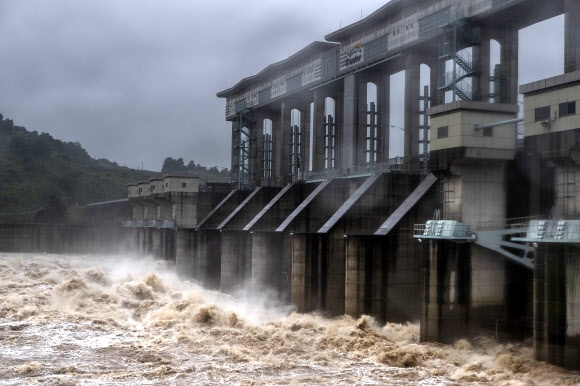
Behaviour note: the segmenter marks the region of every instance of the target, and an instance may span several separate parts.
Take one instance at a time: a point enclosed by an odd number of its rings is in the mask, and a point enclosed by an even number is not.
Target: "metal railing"
[[[470,238],[473,233],[470,225],[467,225],[455,222],[445,221],[443,220],[439,221],[433,220],[435,221],[430,221],[425,224],[414,224],[414,236],[418,238],[423,237],[460,238]]]
[[[384,172],[409,172],[410,170],[408,159],[407,157],[395,157],[385,162],[356,165],[350,168],[344,169],[330,169],[306,172],[303,178],[307,181],[318,180],[322,180],[331,178],[352,177],[369,175]]]
[[[525,237],[528,239],[537,239],[538,241],[569,241],[580,242],[580,225],[577,220],[572,223],[565,220],[540,220],[530,223],[527,227],[527,231]]]
[[[512,229],[522,229],[527,228],[532,220],[539,220],[543,218],[543,216],[538,215],[536,216],[532,216],[516,218],[496,220],[477,223],[474,228],[475,230],[480,231],[503,230]]]

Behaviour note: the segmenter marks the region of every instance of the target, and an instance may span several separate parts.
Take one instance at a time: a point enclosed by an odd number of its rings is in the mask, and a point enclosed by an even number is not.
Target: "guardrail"
[[[371,163],[353,166],[353,167],[345,169],[329,169],[316,171],[312,171],[304,173],[304,178],[306,181],[323,180],[331,178],[350,177],[361,176],[384,172],[409,172],[410,169],[407,157],[395,157],[385,162],[379,163]]]
[[[437,220],[433,220],[423,224],[414,224],[414,237],[418,238],[425,237],[449,238],[462,239],[470,238],[473,232],[470,225],[463,224],[453,221]]]

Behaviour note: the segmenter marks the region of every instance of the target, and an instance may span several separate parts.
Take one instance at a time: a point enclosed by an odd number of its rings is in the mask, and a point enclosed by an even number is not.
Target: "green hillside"
[[[4,119],[0,113],[0,220],[8,221],[13,213],[33,212],[48,205],[56,199],[68,206],[125,198],[128,183],[151,177],[156,173],[122,167],[105,159],[92,159],[79,143],[65,142],[55,139],[47,133],[30,132],[23,127],[14,125],[12,120]]]

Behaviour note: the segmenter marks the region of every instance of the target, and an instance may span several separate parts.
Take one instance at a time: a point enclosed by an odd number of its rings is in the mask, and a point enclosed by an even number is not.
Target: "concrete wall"
[[[131,235],[132,230],[128,228],[114,227],[105,227],[41,224],[0,224],[0,251],[6,252],[55,253],[108,253],[134,250],[135,244]]]

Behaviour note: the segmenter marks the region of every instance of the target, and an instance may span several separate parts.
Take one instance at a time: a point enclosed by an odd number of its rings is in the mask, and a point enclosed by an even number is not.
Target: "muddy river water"
[[[0,253],[0,385],[439,385],[580,385],[580,374],[533,360],[531,342],[516,344],[500,344],[491,337],[480,337],[472,341],[460,340],[453,346],[418,343],[419,324],[379,324],[365,315],[357,320],[347,317],[328,319],[316,314],[297,314],[286,308],[272,306],[266,298],[231,296],[205,290],[194,283],[178,278],[171,265],[144,257],[117,255],[61,255]]]

